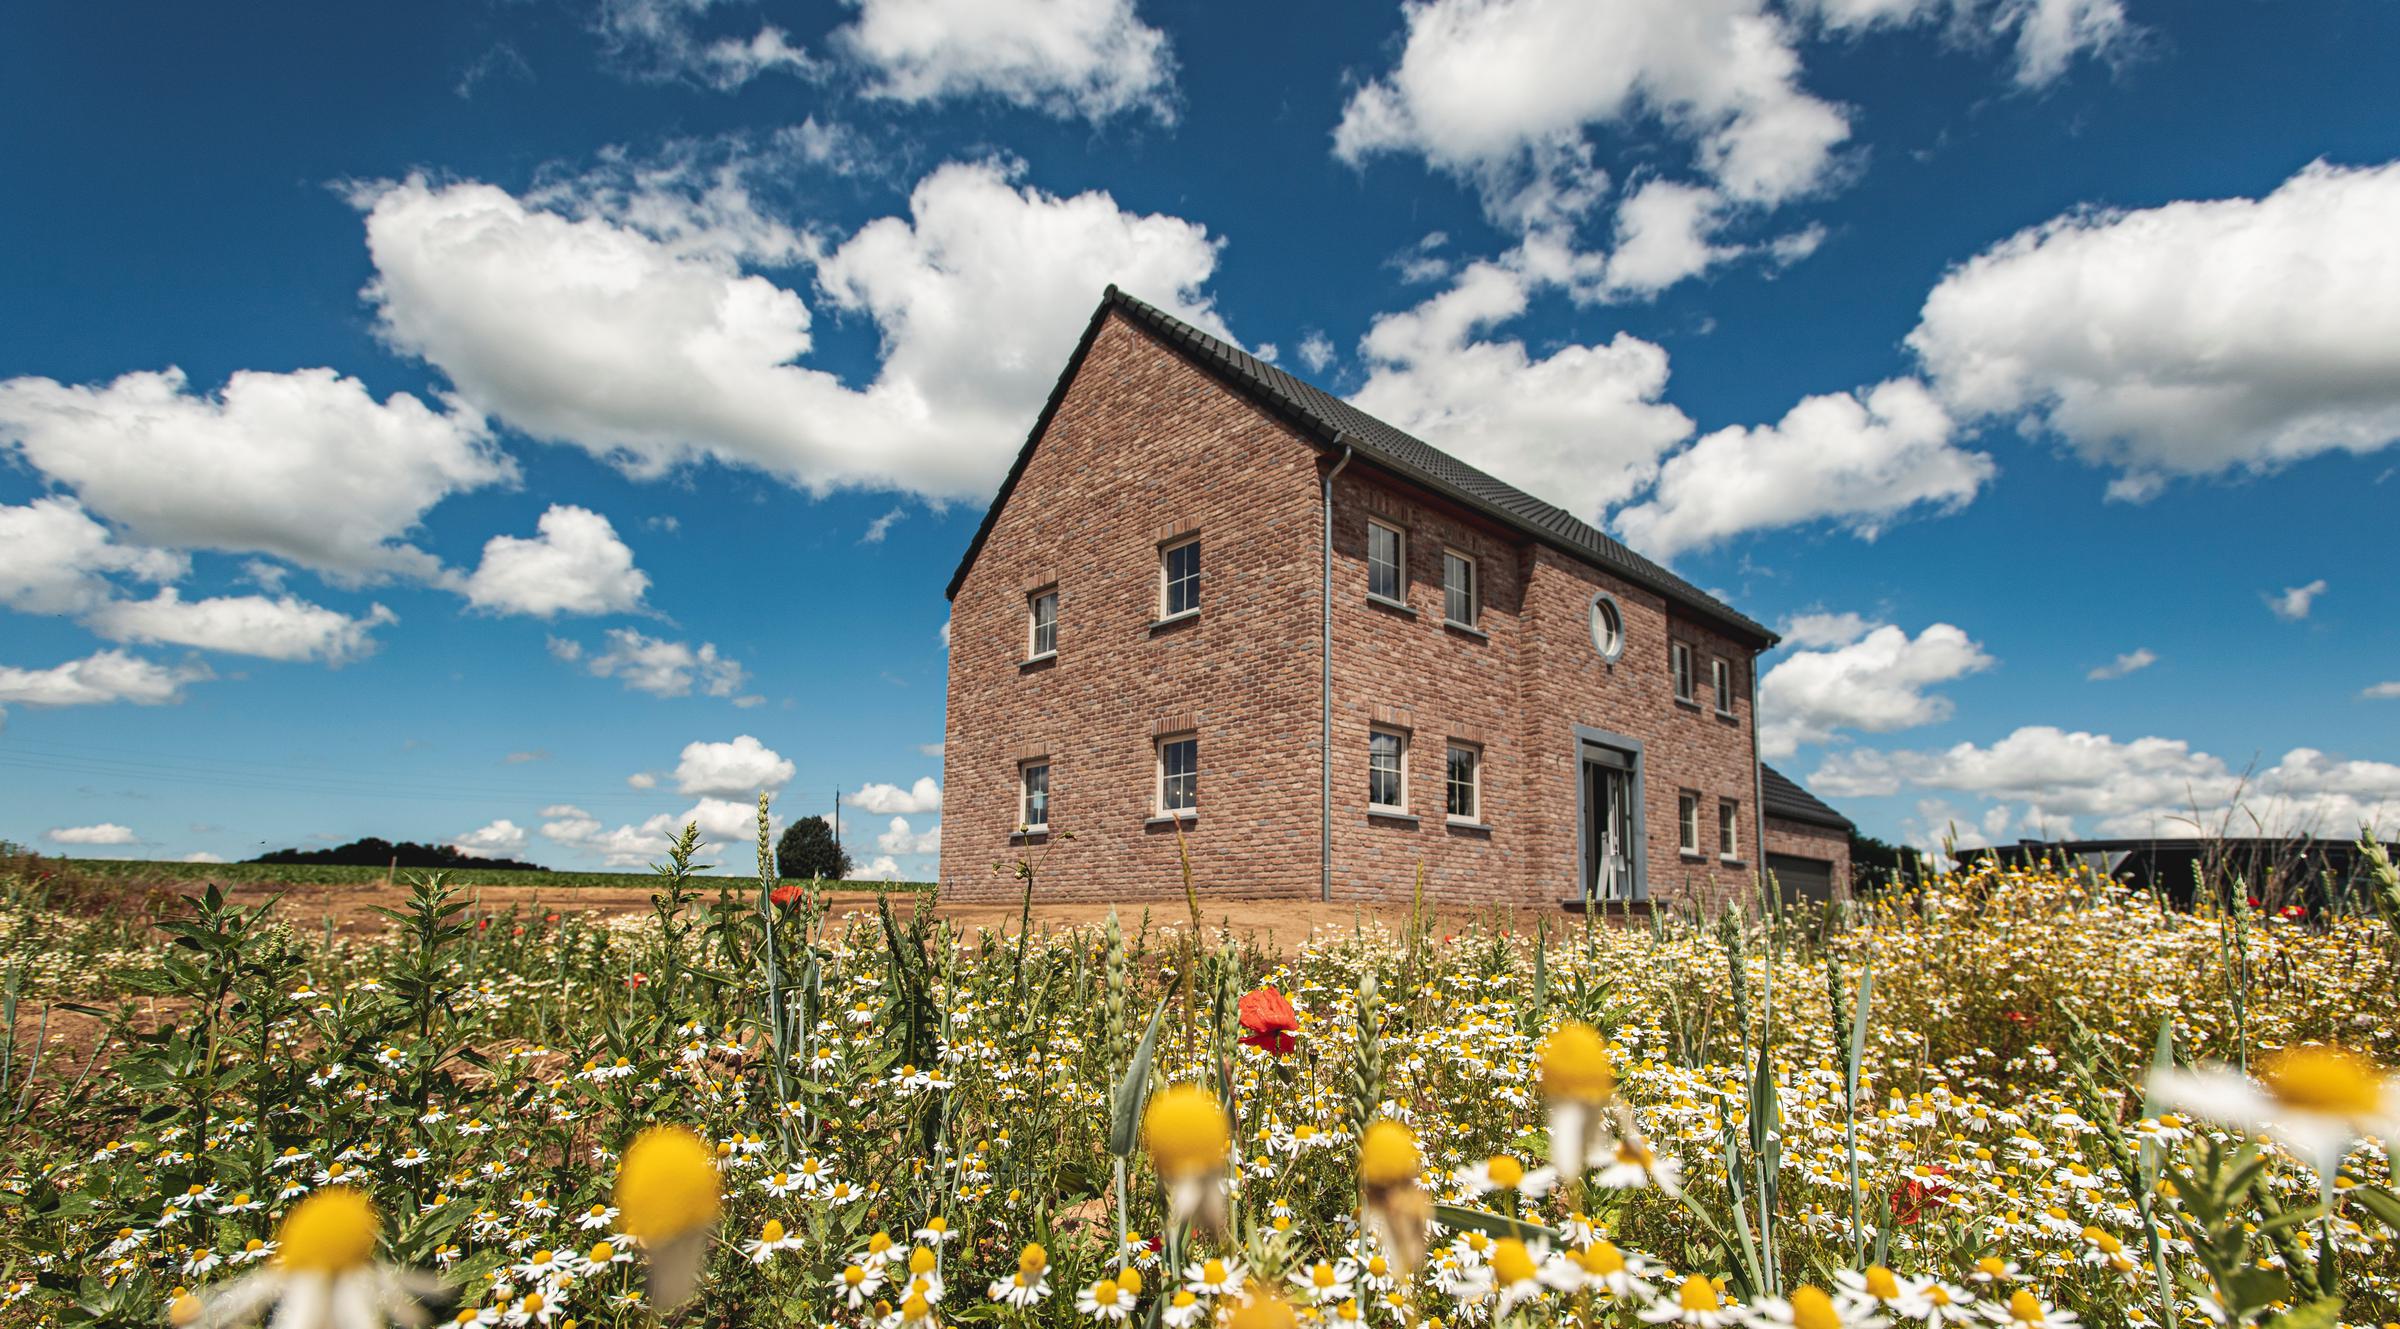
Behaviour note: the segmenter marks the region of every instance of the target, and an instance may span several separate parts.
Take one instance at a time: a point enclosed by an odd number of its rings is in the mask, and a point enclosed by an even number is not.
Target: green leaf
[[[1436,1221],[1453,1228],[1481,1231],[1493,1237],[1514,1238],[1528,1243],[1538,1240],[1559,1248],[1565,1244],[1564,1236],[1556,1230],[1530,1222],[1464,1206],[1437,1203],[1433,1208]]]
[[[1108,1145],[1109,1152],[1120,1158],[1129,1156],[1133,1148],[1139,1116],[1146,1096],[1158,1032],[1173,992],[1172,987],[1161,1000],[1122,1077],[1114,1089]]]
[[[2344,1303],[2341,1297],[2328,1297],[2303,1306],[2296,1307],[2261,1323],[2260,1329],[2336,1329]]]
[[[2365,1206],[2372,1215],[2396,1232],[2400,1232],[2400,1195],[2389,1189],[2358,1188],[2350,1192],[2350,1198]]]

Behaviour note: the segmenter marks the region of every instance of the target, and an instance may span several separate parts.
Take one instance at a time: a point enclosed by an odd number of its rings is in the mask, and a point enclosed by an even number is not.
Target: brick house
[[[1737,896],[1779,841],[1764,814],[1753,714],[1755,660],[1775,634],[1588,525],[1111,286],[1105,295],[953,576],[940,881],[952,898],[1012,898],[1018,888],[993,865],[1035,858],[1044,899],[1164,899],[1181,895],[1178,831],[1202,897],[1406,901],[1421,869],[1429,902],[1523,904]],[[1820,856],[1825,827],[1799,822],[1786,846]]]
[[[1761,805],[1765,814],[1766,867],[1787,895],[1823,900],[1847,895],[1850,883],[1850,839],[1855,823],[1773,768],[1761,764]]]

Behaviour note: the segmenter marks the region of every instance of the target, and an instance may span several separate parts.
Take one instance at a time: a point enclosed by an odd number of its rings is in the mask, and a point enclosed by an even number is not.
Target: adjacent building
[[[1847,880],[1847,831],[1837,848],[1822,804],[1763,793],[1754,716],[1756,660],[1776,634],[1582,521],[1475,469],[1280,369],[1112,287],[1100,304],[953,576],[940,880],[951,897],[1013,896],[1015,882],[994,866],[1033,860],[1045,899],[1178,898],[1185,862],[1204,901],[1235,896],[1406,901],[1418,887],[1438,903],[1640,902],[1744,895],[1770,854],[1823,865],[1826,883]]]

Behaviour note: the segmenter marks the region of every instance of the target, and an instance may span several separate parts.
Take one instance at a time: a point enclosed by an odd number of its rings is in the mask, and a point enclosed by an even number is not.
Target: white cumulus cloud
[[[361,382],[322,368],[283,373],[236,372],[216,395],[191,392],[181,370],[129,373],[103,386],[64,385],[46,378],[22,377],[0,382],[0,440],[48,478],[73,490],[85,508],[124,528],[143,543],[167,548],[269,553],[342,580],[368,580],[395,573],[430,578],[438,564],[406,539],[429,508],[449,494],[513,480],[515,466],[492,445],[483,417],[454,401],[437,410],[402,392],[376,402]]]
[[[1836,32],[1941,21],[1956,40],[1973,43],[2005,40],[2012,46],[2014,79],[2022,87],[2039,87],[2056,81],[2078,54],[2106,55],[2131,39],[2135,31],[2120,0],[1793,0],[1792,9]]]
[[[1818,649],[1794,651],[1760,677],[1760,749],[1768,757],[1786,757],[1802,744],[1827,743],[1843,730],[1882,733],[1934,723],[1952,714],[1950,699],[1926,689],[1990,667],[1994,660],[1957,626],[1935,622],[1913,637],[1894,624],[1868,627],[1854,639]]]
[[[46,838],[58,844],[85,846],[127,845],[138,843],[138,838],[132,830],[125,826],[113,823],[76,827],[55,827],[46,831]]]
[[[895,816],[890,819],[886,830],[879,834],[876,841],[877,846],[883,853],[898,855],[915,855],[937,853],[939,848],[940,830],[938,823],[921,832],[915,832],[905,817]]]
[[[476,858],[510,858],[522,853],[529,841],[528,831],[503,817],[460,836],[450,843],[461,853]]]
[[[320,661],[336,667],[371,654],[377,646],[372,631],[397,621],[395,614],[378,603],[357,618],[288,595],[277,598],[255,595],[213,597],[187,602],[170,586],[145,601],[114,600],[87,613],[82,621],[97,634],[115,641],[168,644],[283,661]]]
[[[630,628],[613,628],[605,632],[606,649],[587,656],[580,644],[567,639],[550,638],[550,653],[564,661],[580,664],[594,676],[620,679],[626,688],[661,697],[682,697],[697,689],[707,696],[729,698],[738,694],[749,674],[738,662],[723,657],[713,643],[705,642],[696,647],[687,642],[651,637]]]
[[[188,558],[172,551],[119,545],[105,526],[89,517],[74,499],[55,496],[39,498],[24,506],[0,506],[0,607],[31,613],[72,614],[103,603],[111,594],[110,574],[124,575],[155,583],[173,582],[189,572]]]
[[[2302,585],[2284,588],[2280,593],[2267,594],[2264,598],[2271,612],[2280,619],[2293,622],[2304,620],[2312,613],[2315,600],[2327,591],[2328,583],[2323,579],[2317,579]]]
[[[206,666],[196,663],[167,665],[111,649],[42,670],[0,666],[0,702],[49,707],[103,704],[124,700],[141,706],[180,702],[185,684],[213,677]]]
[[[850,804],[867,812],[879,815],[913,815],[939,812],[943,793],[939,784],[933,777],[921,777],[910,787],[905,789],[889,783],[868,783],[847,798]]]
[[[2110,663],[2092,668],[2087,674],[2087,681],[2105,681],[2123,677],[2147,668],[2156,663],[2158,656],[2147,648],[2138,648],[2134,651],[2117,655]]]
[[[778,789],[795,775],[795,764],[746,733],[728,742],[695,741],[684,747],[674,774],[679,791],[687,794],[754,795],[761,789]]]
[[[834,46],[872,71],[869,95],[912,103],[984,95],[1056,115],[1101,119],[1130,109],[1143,109],[1171,122],[1174,63],[1165,35],[1139,19],[1132,0],[859,0],[859,18],[834,34]]]
[[[2145,210],[2079,210],[2020,233],[1954,269],[1931,292],[1908,342],[1951,410],[2053,432],[2086,461],[2119,471],[2109,491],[2119,498],[2145,498],[2174,477],[2264,471],[2326,452],[2374,452],[2400,438],[2400,245],[2400,164],[2347,169],[2319,163],[2305,168],[2265,197],[2176,202]]]
[[[485,544],[480,564],[458,587],[475,607],[496,613],[528,615],[547,619],[561,613],[584,615],[631,612],[640,608],[651,579],[635,566],[633,554],[604,515],[578,506],[553,503],[538,520],[535,539],[496,535]]]

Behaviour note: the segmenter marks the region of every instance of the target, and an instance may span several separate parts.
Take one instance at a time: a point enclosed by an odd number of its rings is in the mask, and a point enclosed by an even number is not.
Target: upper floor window
[[[1158,810],[1161,816],[1195,812],[1198,774],[1196,735],[1160,741],[1158,745]]]
[[[1378,729],[1371,732],[1369,742],[1370,806],[1379,809],[1404,810],[1406,806],[1406,781],[1405,758],[1407,737],[1398,731]]]
[[[1730,861],[1739,858],[1739,838],[1738,834],[1739,804],[1736,800],[1720,799],[1718,805],[1718,819],[1720,858]]]
[[[1371,519],[1368,525],[1368,546],[1369,594],[1392,601],[1404,601],[1406,592],[1405,553],[1405,536],[1402,530]]]
[[[1194,538],[1166,548],[1161,552],[1162,591],[1161,610],[1163,618],[1197,611],[1200,605],[1200,541]]]
[[[1480,751],[1472,745],[1453,743],[1448,746],[1445,776],[1447,817],[1470,822],[1480,821]]]
[[[1050,766],[1047,761],[1026,762],[1021,768],[1021,789],[1020,822],[1027,831],[1042,831],[1048,828]]]
[[[1671,665],[1675,699],[1688,703],[1695,701],[1694,661],[1691,646],[1682,642],[1673,642],[1671,646]]]
[[[1698,855],[1700,851],[1701,820],[1699,795],[1695,792],[1687,790],[1679,792],[1678,807],[1678,821],[1679,849],[1683,854]]]
[[[1717,712],[1721,715],[1730,716],[1734,713],[1733,680],[1733,671],[1731,663],[1722,657],[1712,657],[1712,689]]]
[[[1055,654],[1057,647],[1057,628],[1058,594],[1055,588],[1034,592],[1029,598],[1029,659],[1039,659]]]
[[[1468,627],[1476,627],[1479,611],[1479,593],[1476,561],[1470,556],[1454,550],[1444,550],[1444,612],[1448,622]]]

